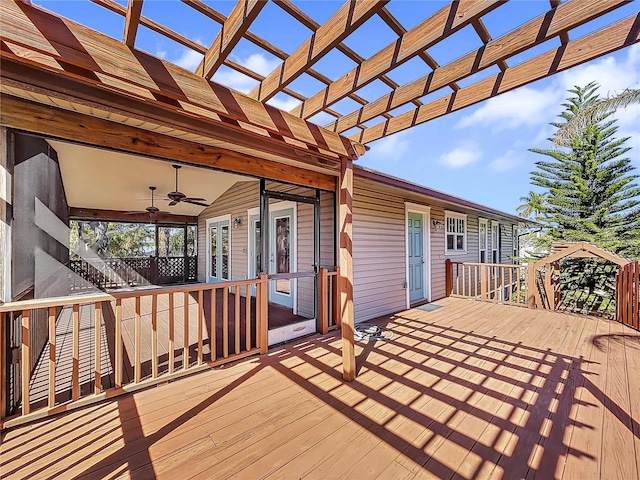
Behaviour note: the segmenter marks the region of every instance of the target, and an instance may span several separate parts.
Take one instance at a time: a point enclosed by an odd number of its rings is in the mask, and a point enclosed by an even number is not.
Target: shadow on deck
[[[317,336],[274,350],[270,354],[79,410],[36,424],[16,428],[4,434],[0,467],[5,478],[66,476],[76,478],[128,476],[132,478],[484,478],[639,478],[640,333],[607,319],[559,314],[450,298],[437,302],[444,307],[430,312],[414,309],[374,321],[394,331],[392,341],[357,344],[358,379],[350,384],[341,380],[341,341],[338,334]]]

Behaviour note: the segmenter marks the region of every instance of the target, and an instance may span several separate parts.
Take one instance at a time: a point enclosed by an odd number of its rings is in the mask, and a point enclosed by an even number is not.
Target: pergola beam
[[[300,76],[305,70],[316,62],[364,23],[390,0],[349,0],[328,20],[273,71],[267,75],[264,81],[250,92],[248,96],[263,102],[269,100],[279,91]]]
[[[340,118],[325,127],[338,132],[344,132],[355,126],[435,91],[449,84],[463,79],[493,65],[499,65],[503,72],[509,68],[506,64],[500,65],[504,60],[536,46],[558,35],[562,32],[576,27],[625,4],[625,0],[604,0],[595,4],[588,5],[578,0],[573,0],[547,12],[477,49],[435,70],[429,74],[406,84],[355,111]],[[488,34],[481,23],[479,25],[480,31]],[[481,39],[488,38],[482,33]]]
[[[477,18],[498,7],[502,2],[498,0],[470,0],[462,2],[454,1],[418,25],[358,66],[311,97],[301,105],[290,112],[305,119],[309,118],[323,109],[344,98],[350,93],[355,91],[373,81],[414,57],[423,51],[473,22]]]
[[[210,79],[234,48],[246,32],[251,24],[255,19],[266,4],[266,0],[238,0],[234,7],[225,21],[205,55],[196,72],[208,79]]]
[[[134,46],[143,4],[143,0],[129,0],[125,17],[125,24],[123,41],[127,46],[132,47]]]
[[[570,68],[631,45],[640,41],[640,14],[635,14],[593,33],[589,34],[513,67],[439,99],[378,124],[350,137],[365,144],[381,138],[461,109]]]

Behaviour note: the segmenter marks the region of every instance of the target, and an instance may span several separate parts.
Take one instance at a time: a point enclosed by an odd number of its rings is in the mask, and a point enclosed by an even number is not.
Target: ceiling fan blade
[[[193,199],[186,199],[182,201],[185,203],[187,203],[204,207],[208,207],[209,206],[208,204],[192,200]]]
[[[194,202],[192,201],[201,202],[206,202],[206,200],[205,198],[193,197],[187,197],[182,200],[183,201],[189,201]]]
[[[179,203],[178,201],[174,200],[173,200],[167,205],[169,206],[173,206]]]

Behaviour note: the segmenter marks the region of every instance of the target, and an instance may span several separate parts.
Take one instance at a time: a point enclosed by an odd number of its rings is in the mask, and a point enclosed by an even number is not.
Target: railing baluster
[[[152,377],[157,379],[158,375],[158,361],[157,338],[157,303],[158,299],[156,294],[153,294],[152,297],[151,320],[152,331],[151,332],[151,346],[152,368]]]
[[[122,317],[122,300],[118,298],[115,305],[115,388],[122,388],[122,377],[123,361],[122,354],[123,350],[121,325]]]
[[[216,309],[216,294],[217,290],[215,288],[211,288],[211,322],[210,339],[211,361],[215,361],[217,359],[216,346]]]
[[[204,316],[203,293],[203,290],[198,290],[198,330],[197,328],[198,335],[198,343],[197,364],[202,366],[203,362],[203,329],[202,325]]]
[[[259,342],[262,355],[268,353],[268,277],[266,273],[261,273],[260,276],[259,292],[257,300],[260,302],[260,327],[261,337]]]
[[[341,279],[340,272],[340,268],[336,267],[332,282],[333,300],[333,325],[340,327],[342,318],[341,312],[340,291],[340,283]]]
[[[73,342],[73,354],[72,377],[72,398],[74,401],[79,399],[80,394],[79,371],[80,362],[79,355],[79,338],[80,326],[79,315],[80,305],[76,303],[73,306],[72,322],[73,330],[72,328]]]
[[[168,331],[169,336],[168,369],[168,373],[171,374],[174,372],[175,356],[174,333],[175,327],[174,296],[174,293],[169,291],[169,333]]]
[[[139,383],[141,379],[141,351],[140,353],[141,345],[140,337],[141,335],[141,317],[140,313],[141,311],[140,296],[136,296],[135,298],[134,343],[134,382]]]
[[[7,329],[7,319],[11,317],[11,313],[0,312],[0,386],[2,387],[0,393],[0,423],[4,422],[7,412],[6,398],[7,376],[7,361],[6,363],[8,346]]]
[[[228,309],[228,305],[229,295],[228,286],[223,289],[223,343],[223,359],[228,357],[229,348],[228,341],[229,343]]]
[[[182,367],[184,371],[188,368],[190,359],[189,348],[190,343],[189,340],[189,292],[185,290],[183,297],[184,310],[183,321],[184,338],[183,345],[183,363]]]
[[[100,393],[102,389],[101,380],[101,302],[96,302],[94,306],[94,318],[95,322],[94,329],[94,360],[95,364],[94,375],[94,392],[96,395]]]
[[[29,395],[30,375],[30,310],[23,310],[22,315],[22,324],[21,369],[21,384],[22,406],[22,414],[25,415],[30,413],[30,399]]]
[[[251,288],[248,284],[245,288],[245,316],[246,318],[245,323],[246,349],[247,351],[251,350]]]
[[[56,358],[56,311],[55,307],[49,307],[48,312],[49,340],[49,385],[48,404],[49,408],[53,408],[55,405],[55,388]]]
[[[240,325],[241,321],[240,302],[240,291],[239,287],[235,287],[235,293],[234,297],[235,303],[234,314],[235,340],[235,353],[238,354],[240,353],[240,346],[241,342],[240,335]]]

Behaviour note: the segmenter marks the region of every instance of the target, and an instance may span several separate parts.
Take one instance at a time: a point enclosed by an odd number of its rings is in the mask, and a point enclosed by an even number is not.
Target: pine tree
[[[548,247],[554,241],[588,241],[615,252],[634,257],[640,256],[640,188],[633,182],[639,176],[632,173],[634,169],[629,158],[622,157],[631,149],[623,145],[629,137],[616,139],[613,135],[617,132],[616,120],[609,118],[612,113],[605,113],[589,121],[581,131],[573,136],[566,149],[558,150],[530,149],[532,152],[547,156],[551,159],[536,162],[537,169],[531,173],[531,183],[540,188],[547,197],[540,220],[549,228],[541,238],[541,243]],[[568,90],[572,94],[563,105],[565,109],[560,116],[564,120],[550,124],[559,129],[583,111],[598,103],[597,84],[591,83],[586,86]]]

